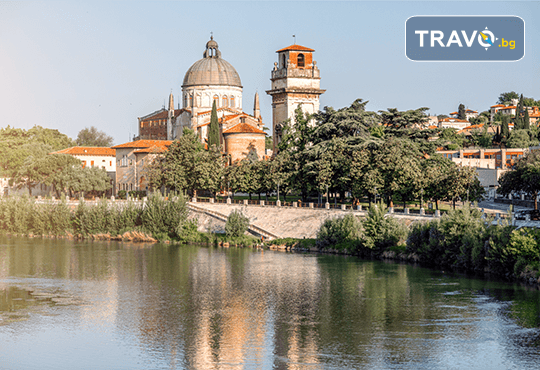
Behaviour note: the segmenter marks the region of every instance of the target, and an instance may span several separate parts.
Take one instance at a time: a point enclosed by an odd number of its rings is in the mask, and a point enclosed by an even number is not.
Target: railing
[[[218,212],[200,207],[197,207],[191,203],[187,206],[195,211],[207,214],[226,222],[228,217]],[[280,237],[259,227],[255,225],[251,224],[248,226],[248,230],[262,236],[275,239]]]

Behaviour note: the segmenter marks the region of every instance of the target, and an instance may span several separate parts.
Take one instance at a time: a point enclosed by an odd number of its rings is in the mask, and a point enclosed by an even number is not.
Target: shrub
[[[187,205],[182,195],[178,196],[173,196],[166,200],[156,191],[148,200],[141,215],[142,227],[156,238],[161,238],[166,235],[171,238],[177,237],[179,232],[182,228],[183,223],[187,220],[188,210]]]
[[[249,225],[249,220],[246,216],[242,214],[242,212],[237,210],[233,210],[229,215],[226,222],[225,228],[225,232],[227,236],[232,237],[239,237],[244,234],[247,230]]]
[[[357,248],[362,231],[362,224],[358,218],[351,214],[348,214],[342,217],[328,219],[323,222],[317,234],[317,246],[322,249],[333,248],[340,250],[347,250],[350,252],[354,252]]]
[[[387,209],[383,204],[376,204],[370,207],[366,218],[362,224],[364,231],[361,239],[361,243],[363,247],[377,252],[381,252],[388,248],[404,244],[407,236],[407,228],[392,217],[385,217]]]

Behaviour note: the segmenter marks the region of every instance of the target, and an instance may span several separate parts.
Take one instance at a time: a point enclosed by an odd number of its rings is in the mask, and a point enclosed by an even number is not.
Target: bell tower
[[[278,51],[278,62],[274,62],[274,67],[271,74],[271,89],[265,92],[272,96],[273,148],[275,154],[281,135],[281,130],[283,122],[288,119],[294,120],[294,112],[298,105],[302,103],[302,110],[309,114],[315,113],[319,111],[319,96],[325,92],[325,90],[320,89],[320,72],[312,55],[315,50],[295,44],[279,50]]]

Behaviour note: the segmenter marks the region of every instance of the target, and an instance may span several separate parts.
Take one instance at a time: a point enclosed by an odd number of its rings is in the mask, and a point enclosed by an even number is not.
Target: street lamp
[[[423,187],[420,191],[421,198],[420,207],[422,210],[423,206],[423,197],[424,191]]]

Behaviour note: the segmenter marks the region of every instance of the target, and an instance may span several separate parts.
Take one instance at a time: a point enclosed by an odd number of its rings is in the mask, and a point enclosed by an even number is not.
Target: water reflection
[[[58,313],[70,319],[54,323],[83,337],[96,336],[90,348],[94,351],[106,348],[115,355],[108,358],[107,368],[151,368],[195,369],[232,368],[320,369],[364,368],[368,369],[407,368],[484,368],[487,363],[494,369],[516,366],[526,368],[540,360],[540,352],[533,341],[526,342],[522,338],[538,336],[540,300],[539,292],[500,283],[451,276],[405,265],[366,261],[338,256],[297,255],[274,252],[259,252],[248,249],[218,249],[189,246],[141,245],[43,240],[5,239],[0,239],[0,295],[0,306],[20,310],[17,302],[33,301],[28,292],[36,289],[63,290],[84,304]],[[16,290],[12,285],[14,279],[20,284],[28,284],[28,290]],[[38,316],[28,324],[44,330]],[[73,356],[84,349],[74,342]],[[0,348],[0,358],[10,357]],[[0,341],[5,334],[0,328]]]

